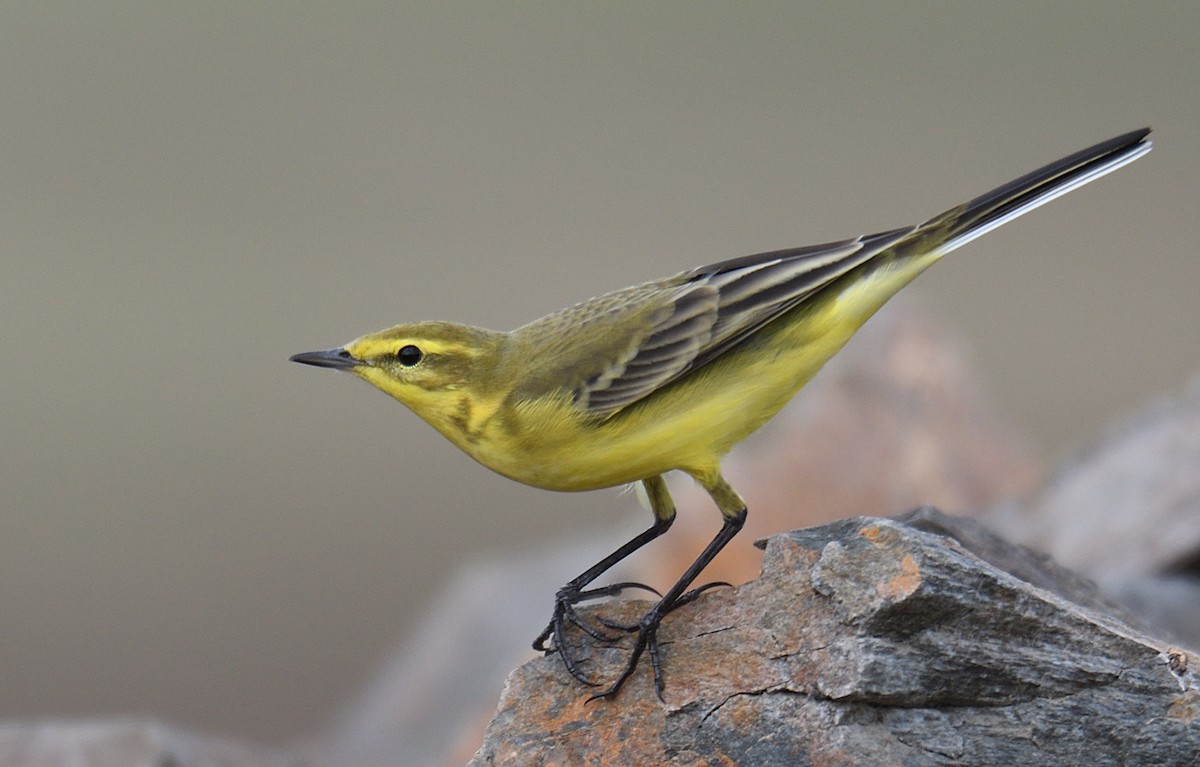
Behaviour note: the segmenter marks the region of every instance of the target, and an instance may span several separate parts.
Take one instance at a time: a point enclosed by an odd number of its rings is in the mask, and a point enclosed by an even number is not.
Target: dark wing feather
[[[713,360],[753,332],[790,309],[821,288],[911,233],[914,228],[905,228],[866,237],[739,258],[691,270],[668,282],[667,304],[673,310],[655,323],[633,348],[626,347],[625,359],[615,360],[602,371],[587,379],[576,393],[577,404],[595,415],[608,416],[628,406],[690,371]]]
[[[581,404],[591,413],[610,414],[645,396],[682,374],[711,341],[713,328],[719,316],[719,293],[717,289],[703,284],[686,284],[675,290],[670,314],[654,326],[635,348],[630,358],[612,366],[587,381],[582,390]]]

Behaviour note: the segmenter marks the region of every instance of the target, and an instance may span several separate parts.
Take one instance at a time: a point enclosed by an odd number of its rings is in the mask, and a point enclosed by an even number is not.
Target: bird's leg
[[[747,514],[743,508],[737,516],[727,517],[721,529],[701,554],[655,607],[643,615],[636,628],[637,634],[630,656],[622,672],[608,689],[591,696],[590,700],[613,696],[633,672],[643,652],[649,650],[654,673],[655,691],[662,700],[664,685],[657,636],[657,631],[664,616],[680,605],[682,595],[690,584],[718,553],[741,529]],[[695,598],[700,590],[691,595],[689,601]]]
[[[578,667],[576,660],[569,651],[564,636],[564,630],[567,622],[577,626],[586,634],[599,641],[614,641],[616,637],[610,636],[595,628],[578,616],[574,605],[590,600],[612,595],[630,586],[642,587],[641,584],[620,583],[613,586],[588,589],[583,588],[620,561],[665,532],[670,526],[671,520],[656,520],[655,524],[558,590],[550,622],[533,643],[534,649],[546,653],[558,650],[569,673],[582,683],[594,685]],[[545,643],[553,636],[553,645],[549,647]]]
[[[716,502],[725,519],[722,528],[680,578],[655,606],[643,616],[636,627],[637,635],[629,657],[623,670],[609,688],[590,697],[589,701],[614,695],[634,671],[642,654],[648,649],[653,669],[656,695],[662,700],[664,687],[657,631],[665,615],[682,604],[693,600],[706,589],[719,584],[710,584],[687,592],[691,583],[710,562],[743,527],[747,514],[744,502],[720,475],[715,472],[711,475],[697,477]]]
[[[549,624],[533,642],[533,649],[545,653],[558,650],[569,673],[583,684],[594,685],[579,669],[575,658],[567,651],[564,639],[564,628],[567,622],[576,625],[588,635],[600,641],[614,641],[615,637],[609,636],[582,620],[575,611],[575,605],[590,600],[614,595],[628,588],[642,588],[659,593],[644,584],[627,582],[591,589],[584,588],[609,569],[668,530],[675,519],[675,509],[662,476],[657,476],[642,480],[655,518],[654,524],[566,584],[556,593],[554,610]],[[548,647],[545,643],[553,636],[553,647]]]

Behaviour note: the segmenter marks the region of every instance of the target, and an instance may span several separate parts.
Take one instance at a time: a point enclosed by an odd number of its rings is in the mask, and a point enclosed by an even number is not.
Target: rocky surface
[[[734,589],[715,590],[669,617],[661,633],[666,680],[665,703],[654,695],[649,668],[641,669],[613,700],[586,702],[591,691],[570,678],[554,655],[532,661],[512,674],[483,746],[471,766],[645,764],[668,765],[997,765],[1195,765],[1200,751],[1200,657],[1136,631],[1110,613],[1091,585],[1036,554],[1010,545],[972,524],[924,510],[898,519],[855,518],[769,538],[761,578]],[[609,648],[578,638],[598,681],[616,673],[626,641]],[[633,615],[645,605],[632,602],[594,608]]]

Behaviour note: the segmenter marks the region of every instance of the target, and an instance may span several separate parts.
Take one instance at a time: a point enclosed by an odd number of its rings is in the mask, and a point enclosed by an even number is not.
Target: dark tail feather
[[[1152,143],[1146,138],[1151,128],[1143,128],[1114,138],[1075,153],[1023,176],[929,220],[918,228],[918,232],[934,236],[943,242],[934,249],[939,255],[947,253],[1023,214],[1133,161],[1150,151]]]

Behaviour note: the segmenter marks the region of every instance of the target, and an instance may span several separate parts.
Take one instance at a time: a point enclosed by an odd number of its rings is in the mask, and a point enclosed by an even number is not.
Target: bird
[[[664,617],[718,583],[689,589],[704,568],[743,527],[747,505],[721,473],[721,459],[738,443],[772,418],[890,297],[945,255],[1009,221],[1142,157],[1152,148],[1147,128],[1123,134],[1062,158],[919,224],[833,242],[773,251],[721,261],[587,300],[504,333],[440,320],[402,324],[363,336],[340,347],[294,355],[291,361],[352,373],[399,401],[478,463],[519,483],[555,491],[584,491],[639,483],[654,518],[650,526],[556,591],[550,622],[533,643],[536,651],[558,652],[567,673],[596,692],[588,700],[614,697],[648,651],[657,695],[663,698],[664,678],[658,632]],[[578,604],[636,588],[655,589],[636,583],[591,586],[607,570],[667,532],[677,514],[664,475],[674,470],[691,476],[710,496],[721,516],[721,527],[702,552],[636,624],[590,623],[575,610]],[[615,642],[624,632],[634,635],[624,665],[607,686],[590,678],[564,640],[570,625],[599,642]]]

